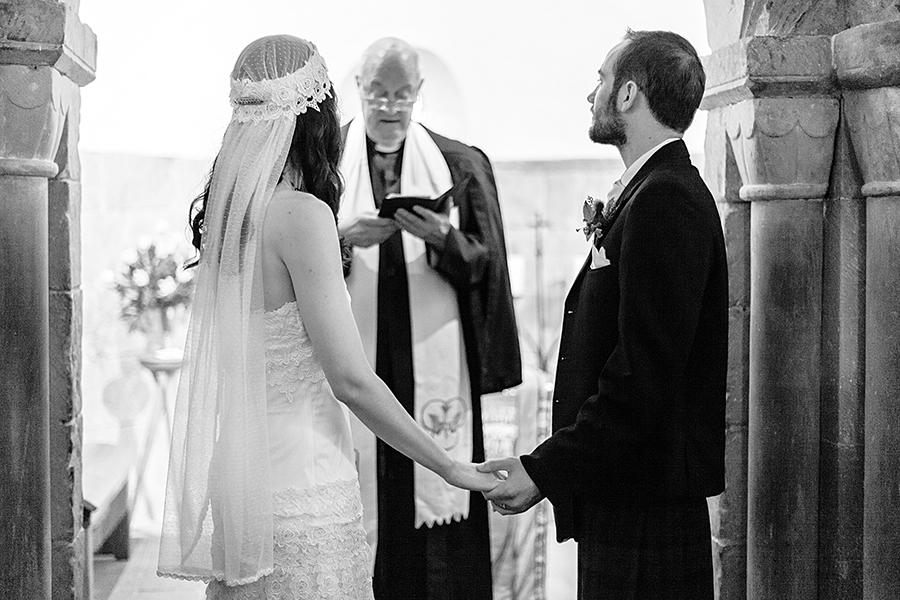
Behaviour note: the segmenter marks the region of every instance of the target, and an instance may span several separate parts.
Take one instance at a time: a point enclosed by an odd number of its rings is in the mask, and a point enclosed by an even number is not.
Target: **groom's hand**
[[[487,473],[494,473],[503,478],[502,472],[506,472],[505,480],[490,491],[483,494],[493,505],[496,512],[505,515],[517,514],[528,510],[542,499],[543,495],[529,476],[523,466],[520,459],[516,457],[511,457],[503,459],[489,460],[477,466],[478,470]]]

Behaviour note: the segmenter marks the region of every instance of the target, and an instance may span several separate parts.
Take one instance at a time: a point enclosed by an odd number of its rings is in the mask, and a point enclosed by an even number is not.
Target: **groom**
[[[599,71],[599,83],[587,100],[592,103],[591,140],[617,146],[627,169],[605,205],[586,227],[593,235],[591,252],[566,299],[553,402],[553,435],[529,455],[485,462],[481,471],[507,471],[508,479],[486,496],[501,514],[524,512],[546,496],[553,505],[559,542],[573,537],[578,543],[578,598],[697,600],[714,598],[707,498],[724,490],[725,381],[727,352],[727,278],[725,245],[715,202],[690,159],[682,137],[697,110],[704,91],[705,74],[694,48],[682,37],[666,31],[628,31],[624,40],[609,52]]]

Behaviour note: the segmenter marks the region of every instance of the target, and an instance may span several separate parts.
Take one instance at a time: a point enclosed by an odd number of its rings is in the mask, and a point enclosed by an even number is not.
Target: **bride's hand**
[[[475,464],[456,461],[453,467],[445,478],[447,482],[454,486],[472,491],[485,492],[489,492],[503,480],[497,478],[494,474],[478,472]]]

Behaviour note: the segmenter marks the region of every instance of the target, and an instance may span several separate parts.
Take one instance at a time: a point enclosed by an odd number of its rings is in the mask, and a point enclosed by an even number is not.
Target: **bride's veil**
[[[298,116],[318,106],[332,90],[324,62],[311,42],[290,36],[271,36],[254,41],[240,54],[231,76],[231,100],[233,115],[214,165],[205,209],[201,253],[183,368],[177,394],[160,551],[158,574],[171,577],[207,580],[214,578],[231,585],[251,582],[272,571],[273,527],[271,474],[269,469],[266,406],[264,303],[262,298],[261,229],[266,207],[284,168]]]

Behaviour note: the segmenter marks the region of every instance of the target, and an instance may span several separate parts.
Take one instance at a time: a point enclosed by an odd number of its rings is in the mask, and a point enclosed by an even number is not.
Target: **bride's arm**
[[[283,261],[290,275],[301,316],[315,349],[316,355],[337,398],[346,404],[374,434],[405,455],[436,473],[453,485],[479,491],[491,490],[498,482],[492,475],[477,472],[473,466],[455,461],[417,424],[396,399],[388,387],[373,371],[366,358],[349,302],[342,271],[338,237],[333,215],[328,206],[311,195],[301,193],[277,194],[268,207],[264,230],[265,242]]]

